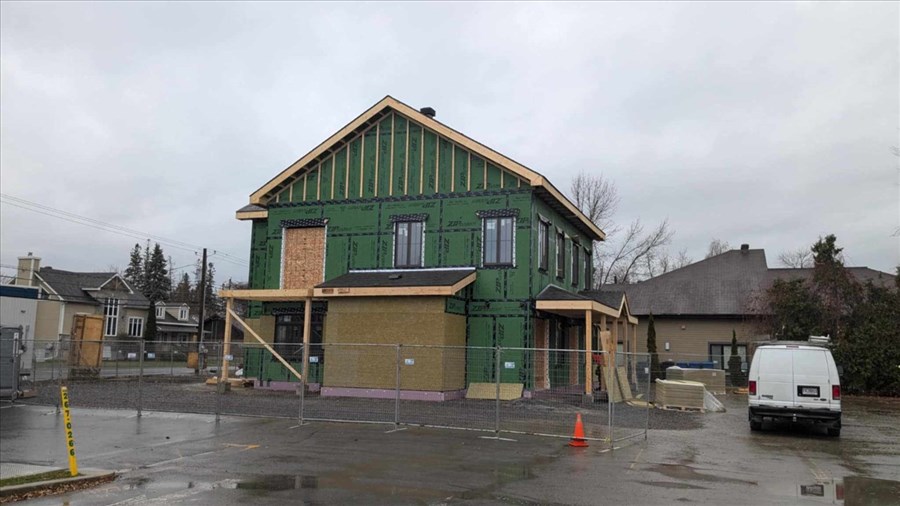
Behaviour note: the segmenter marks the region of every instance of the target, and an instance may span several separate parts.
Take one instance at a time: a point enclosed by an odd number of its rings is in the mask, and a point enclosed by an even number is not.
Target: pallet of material
[[[683,368],[676,366],[666,368],[666,380],[680,380],[693,381],[703,383],[708,391],[715,394],[722,394],[726,393],[725,378],[725,371],[716,369],[703,369]]]
[[[703,411],[704,407],[704,401],[706,389],[703,383],[693,381],[681,380],[668,380],[656,379],[656,405],[668,409],[694,410]]]

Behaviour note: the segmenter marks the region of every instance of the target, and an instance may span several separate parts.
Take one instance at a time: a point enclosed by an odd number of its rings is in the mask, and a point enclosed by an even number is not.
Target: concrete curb
[[[12,500],[26,499],[36,492],[51,491],[58,488],[65,488],[67,491],[75,489],[81,489],[114,480],[117,472],[99,469],[92,469],[88,468],[80,471],[81,476],[29,483],[26,484],[0,487],[0,502],[6,502]]]

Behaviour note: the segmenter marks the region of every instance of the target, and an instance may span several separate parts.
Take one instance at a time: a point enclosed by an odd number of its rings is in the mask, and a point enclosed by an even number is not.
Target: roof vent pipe
[[[434,109],[430,107],[424,107],[420,109],[420,113],[430,118],[435,118],[436,113],[435,109]]]

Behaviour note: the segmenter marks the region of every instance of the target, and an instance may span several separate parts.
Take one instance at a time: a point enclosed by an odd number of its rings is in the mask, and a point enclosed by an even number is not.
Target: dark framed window
[[[549,240],[550,224],[542,220],[539,223],[538,235],[539,251],[539,269],[547,272],[549,265],[549,248],[550,244]]]
[[[580,280],[580,271],[581,263],[579,255],[580,253],[580,245],[573,241],[572,250],[572,285],[577,286]]]
[[[302,313],[296,314],[285,314],[276,316],[274,342],[274,349],[283,357],[291,362],[298,362],[302,363],[304,318]],[[322,361],[323,354],[322,339],[324,314],[316,311],[311,314],[310,356],[319,357],[318,362]],[[276,360],[272,355],[271,360]]]
[[[556,277],[559,279],[564,279],[566,268],[565,264],[566,260],[565,249],[565,237],[562,231],[558,231],[556,241]]]
[[[592,257],[590,252],[585,251],[584,266],[584,285],[586,290],[592,290],[592,272],[591,274],[592,266]]]
[[[483,265],[488,266],[510,266],[514,264],[513,229],[514,231],[515,218],[511,217],[494,217],[492,218],[484,218],[483,223]]]
[[[709,360],[715,363],[715,368],[727,370],[728,368],[728,361],[731,355],[731,343],[709,343]],[[741,364],[742,370],[747,371],[747,344],[737,344],[737,353],[741,359]]]
[[[395,223],[395,240],[394,263],[394,268],[417,268],[423,266],[422,260],[423,230],[423,222],[401,222]]]

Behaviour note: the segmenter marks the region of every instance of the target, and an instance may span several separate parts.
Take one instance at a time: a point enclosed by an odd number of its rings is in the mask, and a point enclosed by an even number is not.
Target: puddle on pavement
[[[318,477],[314,476],[300,475],[273,475],[261,477],[251,480],[246,480],[238,481],[236,485],[236,489],[266,491],[278,491],[302,489],[318,489]]]
[[[651,481],[638,481],[637,483],[645,484],[646,485],[664,488],[679,489],[699,489],[704,490],[709,488],[680,482]]]
[[[668,477],[680,480],[697,481],[706,481],[732,483],[737,483],[751,485],[757,485],[757,481],[750,481],[724,477],[700,472],[688,465],[678,464],[657,464],[648,468],[648,470],[661,474]]]

